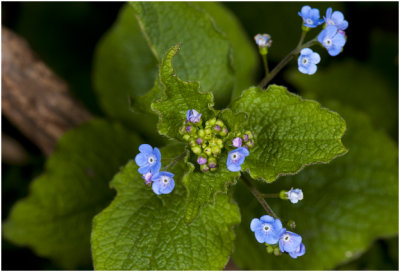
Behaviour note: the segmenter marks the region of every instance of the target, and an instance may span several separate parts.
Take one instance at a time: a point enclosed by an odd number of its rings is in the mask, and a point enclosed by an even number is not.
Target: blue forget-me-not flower
[[[241,171],[241,166],[243,163],[245,159],[245,157],[249,155],[249,150],[243,147],[240,147],[236,149],[229,152],[227,162],[227,167],[229,171],[236,172]]]
[[[338,55],[342,50],[342,49],[346,42],[345,36],[340,32],[338,31],[337,27],[330,25],[328,25],[318,36],[318,40],[328,51],[329,55],[334,56]]]
[[[300,55],[298,59],[298,68],[300,72],[306,74],[310,75],[314,74],[317,70],[317,64],[321,61],[320,57],[318,53],[314,52],[309,48],[305,48],[300,51]]]
[[[151,177],[153,182],[152,187],[153,192],[158,195],[163,194],[168,194],[174,189],[175,183],[173,177],[175,175],[169,172],[166,172],[162,171],[164,172],[159,172]]]
[[[190,123],[195,123],[200,122],[201,116],[203,114],[201,114],[194,109],[190,110],[188,110],[187,113],[187,121],[192,122]]]
[[[260,47],[270,47],[272,43],[271,36],[267,34],[258,34],[254,37],[256,44]]]
[[[303,243],[301,243],[295,251],[289,252],[289,254],[292,258],[296,259],[297,257],[302,256],[304,255],[306,250],[305,251],[305,247]]]
[[[344,31],[348,26],[348,22],[344,19],[344,17],[343,13],[339,11],[334,11],[332,14],[332,9],[333,8],[329,7],[326,12],[326,17],[324,17],[325,22],[327,26],[331,25],[337,27],[337,29]]]
[[[146,144],[142,144],[139,148],[140,153],[136,155],[135,160],[136,163],[139,167],[138,172],[141,174],[145,174],[149,172],[150,170],[153,175],[159,171],[161,167],[161,154],[158,148],[153,149],[150,145]]]
[[[280,237],[279,242],[279,247],[281,251],[282,252],[286,252],[290,253],[296,251],[297,249],[300,245],[302,241],[302,237],[299,235],[295,233],[288,231],[287,231]]]
[[[314,8],[309,7],[311,6],[305,5],[307,6],[303,6],[300,12],[298,12],[299,16],[301,16],[303,20],[303,25],[309,28],[314,28],[320,25],[324,22],[324,20],[320,18],[320,14],[318,9]]]
[[[293,188],[287,192],[287,196],[290,201],[290,202],[294,204],[298,202],[298,201],[303,199],[303,193],[301,189],[293,189]]]
[[[268,215],[263,215],[260,219],[254,218],[251,222],[250,226],[251,230],[255,233],[255,236],[258,242],[261,243],[276,244],[279,240],[281,236],[286,230],[286,229],[282,227],[282,223],[279,219],[275,219]]]

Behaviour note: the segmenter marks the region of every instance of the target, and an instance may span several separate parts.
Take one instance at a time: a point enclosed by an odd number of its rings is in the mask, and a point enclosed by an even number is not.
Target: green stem
[[[275,218],[278,218],[278,216],[276,215],[268,204],[262,196],[262,195],[257,189],[254,185],[253,186],[246,176],[242,176],[242,179],[249,189],[250,191],[261,205],[269,215]]]
[[[280,198],[280,195],[278,194],[262,194],[260,195],[264,198]]]
[[[304,48],[310,47],[315,44],[317,43],[317,36],[313,39],[302,45],[302,39],[304,39],[305,35],[302,35],[302,37],[297,47],[290,52],[271,72],[268,76],[264,77],[263,79],[258,86],[262,88],[265,88],[271,80],[275,77],[277,73],[281,71],[292,59],[295,56]]]
[[[183,159],[186,154],[186,151],[184,152],[178,156],[172,159],[172,161],[166,166],[161,169],[166,170],[173,167],[177,163],[182,159]]]
[[[262,55],[263,62],[265,71],[265,77],[268,77],[269,71],[269,69],[267,59],[267,55],[265,54],[266,55]]]

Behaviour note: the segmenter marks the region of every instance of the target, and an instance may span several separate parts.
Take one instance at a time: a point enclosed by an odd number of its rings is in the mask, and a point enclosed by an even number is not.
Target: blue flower
[[[329,55],[334,56],[338,55],[342,50],[342,47],[345,45],[346,41],[345,36],[334,26],[328,25],[318,36],[318,40],[328,51]]]
[[[348,27],[348,23],[344,18],[344,17],[343,13],[339,11],[334,11],[332,14],[332,9],[333,8],[329,7],[326,12],[326,17],[324,17],[325,22],[327,26],[332,25],[338,27],[336,28],[343,31],[344,30]]]
[[[314,8],[312,9],[310,6],[306,5],[308,6],[303,6],[300,12],[298,12],[299,16],[301,16],[302,17],[304,26],[308,27],[309,28],[314,28],[323,23],[325,21],[322,19],[320,19],[320,14],[318,9]]]
[[[245,159],[245,157],[249,155],[249,151],[246,148],[240,147],[236,149],[229,152],[227,162],[227,167],[229,171],[236,172],[241,171],[241,166],[243,163]]]
[[[258,34],[254,37],[256,44],[260,47],[270,47],[272,43],[271,36],[267,34]]]
[[[287,192],[288,199],[294,204],[298,202],[298,201],[303,199],[303,193],[301,189],[293,189],[293,188]]]
[[[256,238],[259,243],[276,244],[281,236],[286,230],[286,229],[282,227],[282,223],[279,219],[275,219],[268,215],[263,215],[260,219],[254,218],[251,222],[250,226],[251,230],[255,233]]]
[[[175,175],[169,172],[160,172],[154,175],[153,174],[152,181],[153,181],[152,188],[153,192],[158,195],[163,194],[169,194],[174,189],[175,183],[173,177]]]
[[[158,148],[153,149],[150,145],[146,144],[142,144],[139,148],[140,153],[136,155],[135,160],[136,164],[140,167],[137,171],[141,174],[145,174],[149,172],[150,170],[153,175],[155,174],[160,170],[161,166],[161,154]]]
[[[305,48],[300,51],[300,55],[298,59],[298,68],[300,72],[306,74],[310,75],[314,74],[317,70],[317,65],[320,61],[320,57],[318,53],[313,52],[310,48]]]
[[[296,259],[297,257],[302,256],[304,255],[306,250],[305,251],[305,247],[303,243],[301,243],[295,251],[289,252],[289,254],[292,258]]]
[[[302,241],[302,237],[299,235],[295,233],[288,231],[287,231],[280,237],[279,242],[279,247],[281,251],[282,252],[286,252],[290,253],[296,251],[297,249],[300,245]]]
[[[196,123],[200,121],[201,117],[202,114],[201,114],[194,109],[190,110],[188,110],[187,113],[187,121],[191,122],[192,123]]]

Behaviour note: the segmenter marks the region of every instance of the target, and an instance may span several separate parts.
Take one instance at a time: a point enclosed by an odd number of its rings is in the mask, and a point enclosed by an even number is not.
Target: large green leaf
[[[181,50],[179,55],[174,60],[173,66],[174,66],[178,77],[186,81],[195,81],[200,82],[201,91],[206,92],[213,92],[216,100],[216,105],[226,105],[229,101],[230,94],[233,90],[235,82],[234,74],[231,57],[232,49],[229,41],[224,33],[217,28],[211,16],[195,5],[190,3],[168,2],[159,3],[153,2],[132,2],[131,4],[135,10],[138,21],[156,59],[161,62],[163,57],[170,48],[176,44],[181,43]]]
[[[293,70],[287,75],[288,80],[294,85],[298,87],[302,94],[307,98],[315,99],[323,103],[331,99],[338,100],[362,111],[366,112],[377,127],[381,127],[394,135],[397,131],[397,122],[398,124],[397,114],[398,110],[396,93],[381,75],[374,69],[353,60],[348,60],[341,62],[332,64],[329,68],[319,70],[316,74],[311,77],[300,73],[300,72]]]
[[[201,1],[203,2],[195,2],[199,7],[206,10],[206,12],[210,14],[215,21],[218,28],[220,28],[225,33],[231,44],[233,49],[233,67],[235,71],[236,83],[233,95],[234,98],[240,95],[241,91],[253,85],[254,85],[255,71],[259,63],[259,60],[255,44],[252,37],[250,40],[244,29],[235,16],[229,9],[225,8],[223,4],[219,3]]]
[[[200,93],[199,89],[199,84],[196,82],[184,82],[177,77],[172,65],[172,59],[179,50],[179,46],[177,45],[171,48],[166,54],[160,66],[160,80],[164,88],[164,95],[162,99],[151,104],[152,109],[158,113],[159,117],[158,129],[161,134],[174,139],[181,140],[179,129],[186,118],[187,111],[190,109],[195,109],[202,114],[202,119],[207,120],[212,115],[213,97],[212,93]]]
[[[235,112],[243,112],[248,114],[248,122],[246,127],[254,133],[255,141],[254,147],[244,162],[242,169],[248,170],[253,178],[273,182],[279,175],[294,174],[301,170],[306,165],[317,163],[326,163],[338,156],[343,154],[347,151],[340,141],[345,129],[345,122],[338,114],[327,109],[322,108],[316,101],[304,100],[300,97],[287,91],[285,87],[270,85],[266,91],[259,88],[253,87],[245,91],[239,99],[234,103],[233,108]]]
[[[171,194],[158,196],[153,193],[151,189],[144,186],[143,181],[137,171],[137,166],[132,162],[128,163],[113,179],[111,186],[117,190],[117,195],[113,202],[107,208],[94,218],[92,237],[92,250],[95,269],[102,270],[206,270],[221,269],[225,266],[232,251],[234,235],[232,227],[240,221],[240,217],[238,208],[227,195],[217,195],[215,204],[203,208],[197,218],[189,225],[184,222],[185,204],[186,191],[181,181],[184,171],[185,163],[182,161],[167,171],[174,173],[175,187]],[[172,158],[183,152],[182,145],[173,145],[161,150],[162,156]],[[162,163],[169,163],[168,159]]]
[[[337,264],[356,257],[371,244],[374,239],[381,236],[388,236],[398,233],[398,148],[391,139],[381,132],[375,130],[366,115],[338,104],[328,104],[338,111],[347,120],[348,130],[343,141],[349,148],[349,152],[345,156],[336,159],[328,165],[320,165],[307,168],[297,175],[284,177],[277,183],[262,186],[261,191],[273,193],[293,187],[302,189],[304,193],[304,200],[295,205],[278,199],[271,200],[270,204],[276,213],[286,220],[291,219],[295,220],[297,225],[295,232],[300,234],[306,247],[306,254],[298,259],[292,259],[287,255],[277,257],[267,254],[264,246],[258,244],[249,226],[252,218],[259,217],[265,213],[245,189],[238,188],[236,200],[240,203],[242,218],[242,224],[238,230],[238,236],[233,260],[243,269],[284,269],[288,270],[297,269],[315,269],[320,270],[333,268]]]
[[[93,67],[93,84],[98,94],[98,98],[101,105],[106,114],[127,124],[148,137],[157,137],[156,128],[156,117],[151,114],[145,114],[138,112],[131,112],[129,98],[145,94],[153,85],[158,71],[157,62],[152,53],[140,29],[135,17],[133,9],[128,6],[124,6],[121,10],[117,21],[102,39],[96,49]]]
[[[99,120],[94,120],[65,134],[59,142],[57,149],[47,161],[45,172],[31,183],[29,196],[16,204],[7,220],[3,225],[3,233],[6,238],[19,245],[32,247],[39,256],[51,258],[59,262],[66,268],[71,269],[90,264],[90,234],[92,217],[107,205],[114,195],[113,191],[109,189],[108,183],[120,166],[136,153],[139,142],[139,138],[118,125]]]

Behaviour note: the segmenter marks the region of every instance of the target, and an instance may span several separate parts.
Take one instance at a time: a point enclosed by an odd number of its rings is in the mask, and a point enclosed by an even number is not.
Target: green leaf
[[[316,101],[304,100],[300,97],[287,91],[285,87],[272,85],[265,91],[256,87],[246,90],[233,106],[234,111],[248,113],[248,122],[246,126],[254,135],[254,147],[242,166],[242,170],[248,170],[253,179],[260,179],[271,182],[281,175],[294,174],[301,170],[304,166],[317,163],[326,163],[338,156],[343,154],[347,151],[340,141],[346,127],[343,119],[336,113],[321,107]]]
[[[188,163],[190,167],[189,172],[184,176],[183,181],[188,191],[186,200],[185,219],[185,223],[191,223],[198,214],[201,208],[208,204],[214,204],[217,193],[227,193],[228,187],[229,185],[236,184],[237,179],[240,175],[240,172],[230,172],[226,166],[227,157],[225,154],[218,162],[218,169],[214,172],[207,172],[205,173],[201,172],[199,168],[195,170],[195,166],[191,163]]]
[[[197,5],[211,15],[215,22],[217,27],[221,29],[225,33],[231,44],[233,49],[233,67],[235,71],[236,83],[235,89],[233,95],[233,99],[240,95],[241,91],[253,85],[255,76],[256,69],[259,64],[259,59],[255,44],[252,39],[250,39],[242,26],[233,13],[222,4],[220,3],[201,1],[203,2],[196,2]]]
[[[206,92],[213,92],[218,106],[222,106],[228,104],[230,95],[234,88],[235,80],[231,60],[232,49],[229,40],[225,36],[217,27],[211,16],[195,5],[191,3],[185,3],[177,2],[171,3],[165,2],[161,3],[151,2],[132,2],[131,4],[135,10],[138,21],[156,59],[161,62],[163,57],[172,46],[181,43],[181,52],[174,60],[173,66],[174,66],[178,77],[185,81],[193,81],[200,82],[201,91]]]
[[[184,221],[185,199],[186,191],[181,182],[184,171],[185,163],[181,161],[168,171],[174,173],[175,187],[171,194],[156,196],[151,189],[143,185],[143,181],[137,171],[137,167],[133,162],[129,162],[113,180],[110,185],[117,190],[117,195],[113,202],[107,208],[94,218],[92,237],[92,250],[95,269],[102,270],[215,270],[224,268],[233,249],[233,243],[234,235],[232,227],[240,221],[240,215],[237,205],[231,202],[227,195],[217,195],[215,204],[203,208],[197,218],[188,226]],[[162,156],[174,157],[183,151],[183,145],[174,145],[161,150]]]
[[[394,118],[398,113],[396,92],[376,70],[353,60],[349,60],[339,63],[333,63],[329,68],[319,70],[316,74],[310,77],[293,70],[286,76],[293,85],[297,86],[303,95],[308,98],[315,99],[323,103],[332,99],[338,100],[351,106],[368,114],[376,126],[380,127],[393,134],[397,132],[398,119]]]
[[[252,218],[259,217],[265,213],[256,201],[242,187],[238,187],[236,198],[240,205],[243,223],[238,230],[238,236],[233,257],[236,264],[242,269],[266,270],[271,269],[300,270],[321,270],[332,269],[338,264],[358,256],[378,237],[394,235],[398,232],[398,148],[388,136],[381,132],[375,130],[366,115],[338,104],[328,104],[338,111],[347,120],[348,130],[344,138],[344,142],[349,148],[348,154],[335,160],[328,165],[320,165],[307,168],[297,175],[284,177],[277,183],[262,186],[261,191],[271,193],[278,192],[282,189],[301,188],[304,193],[304,199],[296,205],[277,199],[269,201],[274,211],[285,220],[294,219],[297,226],[295,232],[300,234],[306,247],[306,254],[294,260],[286,255],[278,257],[267,254],[264,247],[255,240],[254,233],[250,231],[250,223]]]
[[[134,12],[130,6],[123,6],[117,20],[113,26],[102,39],[98,45],[95,52],[93,68],[93,82],[95,90],[98,94],[99,103],[107,115],[122,122],[127,125],[144,134],[147,138],[154,138],[158,137],[156,130],[156,122],[157,118],[152,114],[146,114],[131,111],[129,98],[144,95],[154,84],[158,70],[157,61],[153,55],[143,35],[135,18]]]
[[[8,219],[3,225],[3,232],[5,238],[20,246],[29,246],[40,256],[50,258],[59,262],[67,269],[75,269],[90,263],[90,235],[92,218],[106,206],[115,194],[109,188],[108,183],[120,166],[136,153],[139,142],[139,138],[118,125],[99,120],[94,120],[78,128],[66,133],[61,139],[56,150],[47,161],[45,172],[31,183],[29,196],[15,204]]]
[[[164,97],[160,100],[152,103],[152,108],[159,116],[158,130],[161,134],[171,138],[181,140],[181,136],[179,134],[179,129],[186,118],[187,111],[190,109],[195,109],[202,114],[202,118],[206,120],[212,115],[211,107],[213,106],[213,97],[211,93],[199,93],[199,84],[195,82],[184,82],[177,77],[172,66],[172,59],[179,49],[178,44],[169,50],[162,61],[160,68],[160,79],[161,83],[164,87]]]

